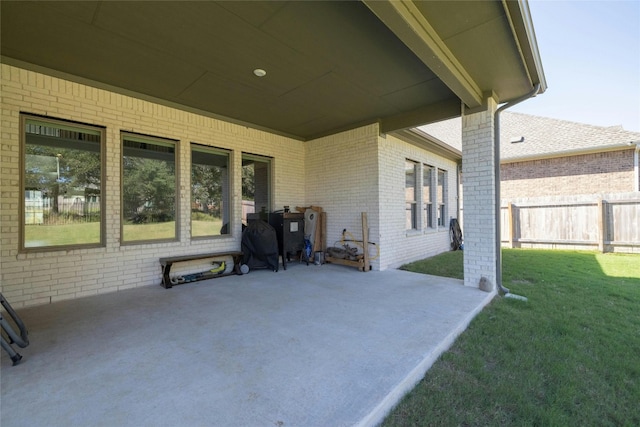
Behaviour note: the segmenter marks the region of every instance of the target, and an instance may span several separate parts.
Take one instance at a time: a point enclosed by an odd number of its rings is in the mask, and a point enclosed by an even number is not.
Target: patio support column
[[[488,96],[485,110],[479,112],[462,114],[462,168],[464,195],[463,226],[464,246],[464,286],[479,287],[481,278],[486,278],[489,282],[489,290],[495,290],[498,276],[497,244],[497,228],[496,201],[499,196],[496,192],[496,170],[499,166],[494,158],[495,132],[494,122],[497,105],[495,98]]]

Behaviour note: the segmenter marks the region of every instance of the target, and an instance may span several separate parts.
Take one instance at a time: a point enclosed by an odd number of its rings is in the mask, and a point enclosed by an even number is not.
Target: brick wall
[[[362,239],[361,224],[361,212],[368,212],[369,240],[377,244],[370,247],[372,269],[377,270],[396,268],[405,263],[431,256],[449,249],[448,216],[457,216],[456,163],[437,156],[423,149],[390,136],[379,136],[378,124],[374,124],[317,140],[307,142],[306,183],[307,203],[322,206],[327,213],[327,246],[337,246],[344,228],[357,239]],[[430,165],[448,171],[447,191],[448,199],[447,226],[434,229],[426,229],[415,232],[407,232],[405,224],[405,176],[404,165],[406,159]],[[380,256],[376,258],[378,248]]]
[[[328,212],[327,243],[333,246],[345,228],[357,239],[362,239],[361,212],[368,212],[370,241],[377,242],[382,254],[371,262],[374,269],[390,268],[449,249],[448,228],[410,235],[405,231],[404,168],[405,158],[448,170],[448,217],[456,215],[456,165],[424,150],[391,137],[380,137],[377,123],[305,143],[186,111],[6,65],[0,64],[1,81],[0,210],[1,225],[0,248],[1,290],[16,308],[160,283],[161,274],[158,257],[240,249],[241,223],[241,156],[243,152],[273,157],[273,209],[282,209],[284,205],[294,206],[320,205]],[[23,196],[20,187],[20,142],[19,117],[22,112],[106,127],[106,180],[104,187],[106,226],[106,247],[99,248],[19,253],[19,207]],[[120,245],[120,131],[128,131],[177,140],[177,156],[179,163],[179,240],[172,242]],[[191,142],[230,150],[232,225],[231,235],[205,239],[190,240],[190,146]],[[185,263],[173,268],[183,273],[202,270],[203,265]]]
[[[280,209],[285,205],[301,205],[305,203],[305,146],[301,142],[192,113],[3,64],[1,64],[1,135],[0,158],[1,276],[2,291],[14,307],[49,303],[54,301],[114,291],[121,289],[161,283],[158,257],[212,251],[240,250],[241,186],[241,155],[242,151],[273,157],[273,209]],[[42,115],[106,127],[106,247],[34,253],[19,253],[19,209],[21,193],[19,186],[19,143],[19,116],[21,112]],[[179,178],[179,242],[120,246],[120,134],[122,130],[178,140]],[[232,150],[232,234],[210,239],[190,240],[190,172],[190,155],[189,146],[191,142]]]
[[[519,197],[533,197],[590,194],[634,191],[634,148],[623,150],[546,159],[501,164],[501,199],[509,199]]]
[[[495,210],[496,196],[495,188],[494,131],[494,113],[496,106],[494,99],[489,98],[489,107],[487,111],[462,116],[462,138],[464,193],[464,282],[466,286],[478,287],[479,282],[482,277],[487,278],[495,286],[498,273],[496,267],[497,260],[496,247],[498,240],[496,233],[496,214]]]
[[[307,205],[319,205],[327,212],[327,246],[334,246],[341,238],[343,229],[347,229],[357,241],[362,239],[361,212],[367,212],[370,240],[377,242],[379,234],[379,197],[376,189],[378,185],[377,142],[378,134],[378,124],[371,125],[322,138],[306,142],[306,183]],[[371,262],[373,269],[380,269],[379,258]]]
[[[388,135],[379,139],[378,159],[380,166],[380,183],[379,187],[380,209],[380,245],[383,250],[381,264],[385,268],[396,268],[406,263],[432,256],[450,249],[449,217],[457,217],[457,163],[438,156],[416,146]],[[446,194],[447,192],[445,227],[429,228],[419,220],[419,230],[406,230],[405,197],[405,160],[410,160],[422,165],[426,164],[447,171]],[[420,173],[417,178],[417,192],[421,192],[422,178]],[[418,207],[419,215],[422,215],[422,206]]]

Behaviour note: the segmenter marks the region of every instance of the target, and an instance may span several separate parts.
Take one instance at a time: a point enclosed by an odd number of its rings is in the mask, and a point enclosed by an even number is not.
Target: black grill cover
[[[243,232],[241,242],[244,263],[251,269],[262,268],[268,268],[277,272],[279,264],[279,258],[277,237],[275,229],[268,223],[262,220],[250,221]]]

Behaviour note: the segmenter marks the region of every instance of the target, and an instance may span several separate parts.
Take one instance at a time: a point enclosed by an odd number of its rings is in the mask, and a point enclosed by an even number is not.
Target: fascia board
[[[453,161],[458,161],[462,159],[462,152],[438,139],[433,137],[418,129],[407,129],[390,133],[393,136],[403,141],[420,147],[433,153]]]
[[[393,1],[387,0],[363,0],[364,4],[434,73],[470,108],[482,106],[483,94],[480,88],[433,28],[426,18],[410,0]]]
[[[527,70],[530,77],[532,86],[540,82],[540,89],[538,93],[544,93],[547,88],[547,84],[538,47],[533,23],[528,3],[526,0],[502,0],[503,6],[506,13],[520,52],[524,66]]]

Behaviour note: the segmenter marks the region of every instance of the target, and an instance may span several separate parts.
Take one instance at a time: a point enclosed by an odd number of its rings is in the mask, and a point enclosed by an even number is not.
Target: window
[[[406,230],[413,230],[418,228],[417,221],[417,212],[416,189],[416,180],[418,169],[417,163],[407,160],[405,163],[405,188],[406,210]]]
[[[122,133],[122,140],[122,241],[127,242],[161,240],[175,240],[177,236],[176,223],[176,150],[176,142],[156,138]]]
[[[104,129],[56,120],[23,115],[21,122],[24,137],[22,175],[22,186],[24,194],[21,205],[22,212],[21,249],[45,248],[63,246],[99,246],[104,245],[103,151]]]
[[[242,154],[242,220],[245,225],[247,222],[247,215],[251,213],[261,213],[265,214],[270,211],[271,201],[271,158],[248,154]]]
[[[229,197],[229,156],[227,152],[206,147],[191,143],[191,237],[197,237],[230,234]]]
[[[427,165],[423,165],[423,213],[424,211],[423,219],[423,223],[429,228],[434,228],[433,202],[434,198],[434,187],[433,183],[434,175],[434,167]]]
[[[442,227],[446,226],[445,222],[446,218],[446,200],[447,196],[446,185],[446,171],[438,169],[437,182],[437,216],[438,226]]]

